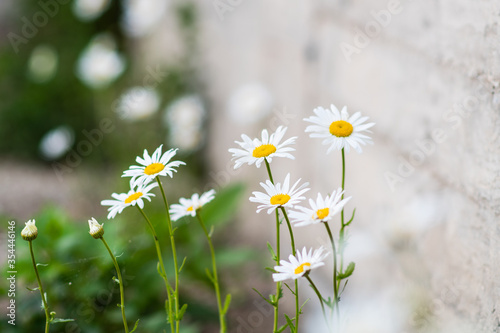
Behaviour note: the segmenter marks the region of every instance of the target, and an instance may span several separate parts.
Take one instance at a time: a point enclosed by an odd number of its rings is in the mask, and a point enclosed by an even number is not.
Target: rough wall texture
[[[303,118],[310,115],[315,106],[346,105],[351,112],[362,111],[378,124],[373,128],[375,145],[366,148],[362,154],[348,154],[347,191],[354,197],[347,209],[358,208],[357,218],[350,234],[349,256],[359,264],[345,300],[346,330],[353,332],[500,332],[500,120],[500,4],[497,0],[371,1],[239,1],[219,0],[200,3],[202,10],[201,59],[214,109],[220,114],[211,125],[212,138],[210,142],[214,182],[222,186],[229,180],[245,178],[251,181],[250,191],[258,189],[257,180],[264,179],[266,170],[246,167],[232,172],[227,150],[242,132],[256,137],[262,128],[283,124],[289,126],[289,135],[299,135],[296,161],[277,161],[272,166],[281,177],[288,171],[311,182],[313,196],[317,191],[328,192],[340,185],[340,154],[326,155],[326,147],[305,135]],[[262,122],[245,125],[232,122],[225,115],[227,99],[237,86],[258,80],[268,87],[275,99],[275,112]],[[243,216],[250,216],[241,232],[266,244],[262,233],[272,222],[272,216],[256,215],[253,204],[247,203]],[[299,239],[300,244],[314,244],[320,229],[308,229]]]

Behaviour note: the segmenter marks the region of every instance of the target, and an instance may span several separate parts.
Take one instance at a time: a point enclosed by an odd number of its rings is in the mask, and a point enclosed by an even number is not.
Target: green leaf
[[[284,284],[289,290],[294,296],[295,294],[295,292],[289,287],[287,283],[284,283]]]
[[[345,271],[337,276],[337,280],[340,280],[345,279],[352,275],[354,271],[355,267],[355,263],[354,262],[350,262]]]
[[[207,268],[206,267],[205,272],[206,274],[212,283],[216,283],[214,281],[214,279],[209,269]]]
[[[284,316],[285,316],[287,323],[290,328],[291,332],[295,332],[296,330],[294,325],[292,321],[288,316],[288,315],[285,314]]]
[[[40,290],[39,289],[39,287],[37,287],[33,289],[32,289],[28,287],[25,288],[28,289],[28,290],[33,292],[34,291]]]
[[[269,267],[265,267],[265,270],[267,270],[271,272],[272,273],[276,273],[276,270],[275,272],[274,268]]]
[[[135,323],[134,327],[133,328],[130,332],[131,333],[132,333],[137,329],[138,325],[140,319],[138,319]]]
[[[356,209],[354,209],[352,215],[351,219],[346,223],[345,222],[345,226],[346,226],[350,225],[353,220],[355,216]]]
[[[277,256],[270,243],[268,241],[267,243],[268,249],[271,255],[273,261],[276,261],[277,260]]]
[[[222,312],[224,314],[226,314],[230,305],[231,301],[231,294],[227,294],[229,295],[226,295],[226,300],[225,298],[224,306]]]
[[[237,211],[246,187],[241,183],[222,188],[215,196],[214,200],[204,206],[201,211],[201,215],[206,225],[223,225],[230,221]]]
[[[215,229],[214,225],[212,225],[208,234],[208,237],[211,238],[213,234]]]
[[[278,329],[277,332],[280,333],[284,331],[288,326],[288,322],[287,324],[285,324]]]
[[[183,261],[179,269],[179,272],[181,272],[186,262],[187,258],[188,257],[184,257]]]
[[[181,321],[187,309],[188,305],[189,304],[184,304],[179,311],[177,318],[178,321]]]
[[[252,288],[261,298],[274,307],[275,307],[275,303],[274,300],[275,296],[274,295],[270,295],[270,299],[268,299],[261,294],[256,288]]]
[[[67,319],[57,318],[53,318],[55,319],[51,320],[51,324],[58,323],[62,323],[75,321],[75,319]]]

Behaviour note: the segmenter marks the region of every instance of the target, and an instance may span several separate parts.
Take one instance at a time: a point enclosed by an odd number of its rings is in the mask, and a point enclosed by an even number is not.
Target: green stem
[[[35,259],[32,245],[32,241],[30,239],[29,244],[29,246],[33,265],[37,280],[39,288],[41,295],[43,305],[45,312],[46,320],[45,329],[45,333],[48,333],[49,331],[50,316],[49,311],[48,305],[45,298],[45,295],[41,281],[38,271]]]
[[[217,270],[215,253],[213,245],[211,240],[211,236],[208,231],[204,223],[198,210],[196,213],[196,216],[204,232],[208,242],[211,254],[212,262],[212,270],[213,270],[212,274],[213,282],[215,289],[219,313],[220,325],[220,333],[226,333],[227,331],[225,318],[225,314],[223,311],[220,293],[220,286],[219,286]]]
[[[274,317],[273,332],[276,333],[278,330],[279,308],[279,303],[281,287],[282,282],[280,281],[276,283],[276,302],[274,306]],[[276,244],[277,248],[276,253],[276,266],[279,266],[280,258],[280,225],[279,214],[278,210],[275,210],[276,218]],[[269,179],[273,185],[274,182],[269,162],[265,159],[264,159],[269,178]]]
[[[341,211],[341,227],[339,233],[339,244],[340,266],[340,272],[343,272],[344,256],[344,238],[345,232],[344,230],[346,226],[344,220],[344,206]],[[342,157],[342,193],[345,189],[345,170],[346,172],[345,163],[345,154],[344,149],[343,147],[341,151]],[[338,291],[340,289],[341,281],[338,281],[337,286]],[[344,198],[344,192],[341,197],[341,200],[345,199]]]
[[[326,315],[325,309],[324,306],[323,298],[321,294],[318,289],[309,276],[309,274],[304,275],[311,285],[312,288],[316,294],[320,302],[321,307],[324,319],[329,329],[331,331],[330,324]]]
[[[299,293],[298,282],[296,278],[295,280],[295,294],[296,316],[296,320],[295,324],[296,328],[296,332],[298,332],[299,324],[300,307],[299,304]],[[296,255],[296,251],[295,244],[292,227],[285,209],[284,207],[280,207],[283,214],[287,223],[288,228],[290,235],[292,250],[293,255]]]
[[[176,320],[172,314],[171,292],[171,288],[168,279],[162,258],[161,251],[157,235],[154,227],[144,212],[137,204],[136,206],[142,215],[145,219],[152,233],[154,240],[158,258],[159,263],[161,272],[160,276],[161,275],[164,280],[167,293],[167,298],[168,310],[169,320],[171,328],[171,332],[175,332],[174,329],[174,323]]]
[[[279,298],[281,287],[281,281],[280,281],[276,283],[276,296],[277,298],[276,303],[274,309],[274,321],[273,332],[277,332],[278,328],[279,306]],[[276,266],[279,266],[280,258],[280,225],[279,214],[278,210],[275,210],[276,218],[276,242],[277,246],[276,255]]]
[[[269,162],[268,162],[266,158],[264,159],[266,166],[269,177],[270,180],[273,185],[274,183],[274,182],[271,171]]]
[[[338,300],[338,294],[337,273],[337,256],[335,244],[333,236],[330,228],[327,222],[322,223],[324,224],[331,242],[333,255],[333,280],[334,296],[334,300],[333,307],[336,308],[338,318],[340,319],[339,307]]]
[[[159,176],[156,176],[156,180],[159,185],[160,191],[161,191],[167,215],[167,223],[170,239],[174,264],[175,276],[175,281],[174,298],[175,304],[176,326],[176,332],[179,332],[179,321],[178,317],[179,309],[179,272],[174,235],[169,209],[169,205]]]
[[[116,270],[120,288],[121,306],[120,304],[121,309],[123,322],[125,330],[126,333],[128,333],[129,332],[126,318],[125,314],[124,293],[123,286],[123,282],[120,269],[117,261],[115,256],[113,254],[107,243],[103,237],[100,237],[101,240],[109,253],[111,257]]]

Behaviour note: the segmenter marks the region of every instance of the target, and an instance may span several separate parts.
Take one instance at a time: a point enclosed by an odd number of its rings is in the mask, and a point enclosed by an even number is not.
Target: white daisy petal
[[[343,192],[341,188],[339,188],[335,191],[333,191],[331,195],[327,195],[324,199],[319,192],[316,201],[310,199],[309,202],[310,208],[298,206],[294,207],[294,210],[289,211],[290,222],[296,226],[303,226],[330,221],[337,213],[341,211],[344,206],[352,197],[342,199]]]
[[[160,145],[150,157],[146,149],[144,151],[143,158],[137,157],[135,161],[141,165],[139,166],[130,166],[130,168],[123,173],[122,177],[131,177],[131,187],[144,184],[149,184],[157,176],[166,176],[173,177],[173,172],[177,172],[176,168],[181,165],[185,165],[185,163],[181,161],[173,161],[169,163],[170,159],[177,153],[177,149],[170,149],[162,155],[162,145]]]
[[[307,251],[305,247],[303,248],[302,253],[298,250],[296,256],[290,255],[289,258],[289,262],[282,260],[280,262],[280,266],[275,266],[274,268],[277,273],[273,273],[273,278],[275,282],[281,281],[289,279],[296,279],[301,277],[308,273],[311,270],[320,267],[324,265],[323,261],[329,254],[328,252],[324,252],[325,250],[322,245],[319,249]]]
[[[196,193],[192,195],[191,199],[181,198],[179,200],[179,204],[174,204],[170,206],[170,212],[172,220],[175,221],[185,216],[196,216],[196,212],[200,209],[206,204],[214,199],[216,190],[212,189],[204,193],[200,196]]]
[[[351,147],[360,153],[362,152],[361,145],[372,144],[372,140],[361,132],[370,132],[368,129],[375,125],[375,123],[365,123],[369,117],[362,117],[361,113],[357,112],[350,117],[345,106],[340,111],[332,104],[329,110],[319,107],[313,110],[315,116],[303,119],[313,124],[308,126],[305,131],[312,138],[326,138],[321,143],[329,146],[327,153],[329,153],[333,150],[339,150],[344,149],[348,153]]]
[[[253,197],[248,198],[252,202],[261,203],[257,208],[257,213],[267,208],[267,213],[270,214],[276,209],[282,207],[291,208],[305,198],[301,196],[310,189],[305,187],[309,184],[304,182],[302,185],[298,186],[300,179],[290,189],[289,185],[290,179],[290,174],[287,174],[283,185],[279,183],[272,184],[268,179],[265,183],[259,183],[264,188],[265,192],[252,191]]]
[[[232,148],[228,150],[232,155],[232,159],[235,160],[235,164],[234,169],[238,169],[241,165],[246,164],[250,165],[254,164],[259,168],[266,158],[269,163],[271,163],[273,157],[282,157],[294,159],[294,157],[288,152],[295,151],[295,149],[287,146],[294,144],[297,137],[290,138],[281,143],[280,142],[283,138],[287,129],[286,127],[280,126],[271,136],[265,128],[261,134],[261,140],[256,138],[252,140],[246,135],[242,134],[243,142],[235,141],[241,148]]]
[[[141,209],[144,208],[144,203],[143,199],[148,199],[146,200],[151,201],[150,197],[155,196],[155,195],[148,192],[159,185],[157,183],[153,183],[146,187],[142,184],[136,187],[132,187],[130,191],[126,193],[120,193],[122,194],[114,193],[111,196],[116,200],[102,200],[100,205],[106,206],[110,206],[108,209],[109,213],[107,217],[108,219],[112,219],[118,214],[122,212],[126,207],[138,205]]]

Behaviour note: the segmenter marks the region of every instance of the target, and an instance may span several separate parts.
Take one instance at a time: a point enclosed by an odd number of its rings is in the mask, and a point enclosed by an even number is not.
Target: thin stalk
[[[125,314],[124,293],[123,286],[123,282],[120,269],[117,261],[116,258],[109,247],[107,243],[103,237],[99,238],[101,239],[104,245],[109,253],[111,257],[116,270],[120,288],[121,306],[120,304],[122,315],[122,316],[125,332],[128,333],[129,331]]]
[[[279,306],[279,296],[281,288],[281,281],[280,281],[276,283],[276,294],[277,298],[276,303],[274,309],[274,321],[273,332],[277,332],[278,328]],[[276,255],[276,266],[279,266],[280,258],[280,227],[279,214],[278,210],[275,210],[276,218],[276,242],[277,246]]]
[[[264,159],[266,166],[269,177],[270,180],[273,185],[274,183],[274,182],[271,171],[269,161],[268,163],[267,159]]]
[[[340,265],[340,272],[343,272],[344,256],[343,257],[345,243],[344,245],[344,237],[345,233],[344,231],[346,224],[345,226],[344,217],[344,206],[341,211],[341,227],[339,233],[339,243]],[[342,191],[346,190],[345,189],[345,174],[346,170],[345,165],[345,152],[343,147],[341,151],[342,157]],[[337,289],[341,289],[340,288],[341,281],[338,281],[337,288]],[[344,198],[344,192],[341,197],[341,200],[345,199]],[[336,280],[335,283],[337,283]]]
[[[175,325],[174,323],[177,319],[172,316],[173,312],[172,311],[171,293],[171,289],[166,272],[163,261],[160,247],[157,235],[153,225],[152,224],[149,219],[141,208],[138,205],[136,206],[142,215],[145,219],[152,233],[154,240],[158,258],[161,272],[161,276],[162,276],[164,280],[167,293],[168,312],[170,325],[171,327],[171,332],[175,332],[174,329]]]
[[[32,245],[32,241],[30,239],[29,244],[29,246],[33,265],[37,280],[39,288],[41,295],[43,305],[45,312],[46,319],[45,328],[45,333],[48,333],[49,331],[50,316],[49,311],[48,305],[46,300],[41,281],[38,271],[35,259]]]
[[[160,191],[161,191],[167,215],[167,223],[172,251],[173,261],[174,261],[175,279],[174,298],[175,304],[176,326],[176,332],[179,332],[179,322],[178,318],[179,308],[179,272],[174,235],[170,214],[169,211],[169,206],[161,181],[157,175],[156,180],[159,185]]]
[[[327,222],[326,222],[322,224],[324,224],[331,242],[333,255],[333,277],[334,299],[334,303],[333,305],[336,309],[338,319],[340,319],[340,316],[338,300],[338,294],[337,273],[337,256],[335,244],[333,236],[330,228]]]
[[[309,276],[309,274],[304,275],[311,285],[312,288],[316,294],[320,302],[321,307],[324,319],[330,331],[330,324],[326,315],[326,314],[324,306],[323,298],[321,294],[318,289]]]
[[[278,330],[279,308],[279,298],[281,287],[282,282],[280,281],[276,283],[276,303],[274,306],[274,317],[273,332],[276,333]],[[275,210],[276,218],[276,244],[277,248],[276,253],[276,266],[279,266],[280,258],[280,225],[279,214],[278,210]],[[270,165],[266,158],[264,159],[269,178],[269,179],[273,185],[274,182],[271,170]]]
[[[298,332],[299,324],[300,307],[299,304],[299,293],[298,282],[296,278],[295,280],[295,294],[296,316],[296,320],[295,324],[296,328],[296,332]],[[293,255],[296,255],[296,251],[295,244],[292,227],[285,209],[283,208],[285,207],[280,207],[283,214],[287,223],[288,228],[290,235],[292,250]]]
[[[207,239],[211,254],[212,262],[212,271],[213,269],[212,275],[217,301],[218,308],[219,312],[220,328],[220,333],[226,333],[227,331],[226,323],[225,318],[225,313],[223,313],[221,298],[220,293],[220,288],[218,280],[216,261],[214,248],[211,240],[211,236],[208,231],[198,211],[197,210],[196,216],[204,232]]]

